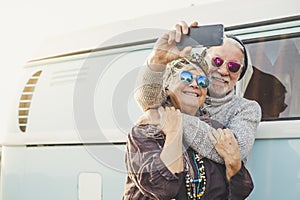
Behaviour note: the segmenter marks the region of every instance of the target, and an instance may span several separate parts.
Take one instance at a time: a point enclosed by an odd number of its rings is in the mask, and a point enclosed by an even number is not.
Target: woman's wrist
[[[166,138],[164,146],[160,156],[162,160],[170,171],[173,173],[178,173],[183,171],[183,167],[182,146],[182,133],[179,132],[179,131],[175,131],[178,133],[168,134],[167,133]]]

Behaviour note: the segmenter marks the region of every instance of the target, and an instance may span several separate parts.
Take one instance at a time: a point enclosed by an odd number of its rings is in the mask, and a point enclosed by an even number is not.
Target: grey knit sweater
[[[239,145],[241,156],[241,158],[245,163],[254,143],[256,131],[261,118],[261,108],[257,102],[236,96],[232,90],[228,95],[223,98],[214,98],[208,97],[204,106],[211,116],[210,118],[219,122],[234,133]],[[201,155],[219,163],[224,163],[223,159],[218,154],[209,138],[207,133],[213,130],[211,126],[205,122],[200,120],[198,116],[192,116],[183,114],[183,130],[185,142]],[[135,98],[143,110],[146,110],[154,105],[160,105],[162,102],[161,93],[163,77],[164,72],[154,72],[147,66],[143,66],[138,77],[139,77],[137,81],[138,86],[135,91]]]

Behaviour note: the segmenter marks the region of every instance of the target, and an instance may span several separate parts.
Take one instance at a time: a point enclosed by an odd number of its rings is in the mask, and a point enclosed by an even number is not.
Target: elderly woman
[[[136,125],[128,135],[126,162],[128,173],[123,199],[130,199],[134,200],[143,199],[175,199],[179,200],[192,199],[235,199],[239,200],[244,199],[249,195],[253,188],[251,176],[241,161],[240,154],[237,143],[232,133],[227,129],[218,129],[209,135],[216,149],[225,162],[223,165],[201,157],[184,143],[183,139],[182,118],[182,113],[195,116],[204,115],[199,108],[203,105],[206,97],[207,89],[209,82],[207,76],[207,69],[203,69],[195,57],[189,57],[175,60],[168,64],[164,75],[162,97],[162,107],[151,110],[151,117],[159,121],[160,126],[142,123]],[[206,118],[207,123],[210,123],[209,118]]]

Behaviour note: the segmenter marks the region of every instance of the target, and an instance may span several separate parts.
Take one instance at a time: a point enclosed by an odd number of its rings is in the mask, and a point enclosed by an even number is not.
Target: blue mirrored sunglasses
[[[191,73],[187,71],[182,71],[180,74],[180,78],[183,83],[187,84],[191,84],[193,81],[195,79],[198,86],[202,88],[207,88],[209,85],[209,80],[207,76],[198,75],[200,76],[198,76]]]

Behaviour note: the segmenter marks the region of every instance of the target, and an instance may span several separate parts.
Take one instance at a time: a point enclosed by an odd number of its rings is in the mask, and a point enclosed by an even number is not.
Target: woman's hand
[[[141,116],[140,117],[136,123],[136,125],[143,124],[149,124],[156,125],[166,134],[180,130],[182,130],[182,114],[179,109],[175,109],[174,107],[170,107],[162,108],[164,107],[160,107],[157,109],[150,109],[148,110]]]
[[[174,107],[165,107],[167,108],[160,107],[158,110],[160,117],[160,126],[166,137],[163,149],[160,156],[161,159],[172,173],[177,173],[183,171],[182,142],[183,135],[182,120],[182,115],[179,109],[175,109]]]
[[[175,109],[174,107],[165,107],[167,108],[160,107],[158,110],[159,116],[160,114],[159,128],[163,131],[165,135],[175,134],[180,132],[181,134],[183,129],[182,124],[182,114],[179,109]]]

